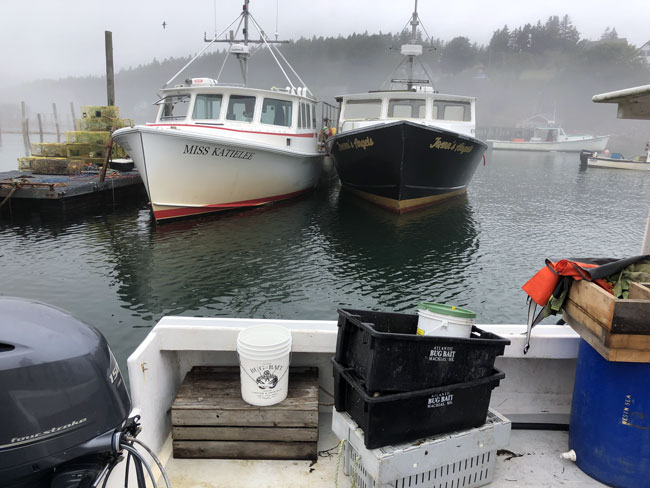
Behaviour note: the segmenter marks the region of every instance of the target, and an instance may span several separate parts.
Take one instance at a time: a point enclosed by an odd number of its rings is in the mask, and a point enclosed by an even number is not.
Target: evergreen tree
[[[616,40],[618,39],[618,35],[616,29],[614,28],[607,27],[601,36],[600,40]]]

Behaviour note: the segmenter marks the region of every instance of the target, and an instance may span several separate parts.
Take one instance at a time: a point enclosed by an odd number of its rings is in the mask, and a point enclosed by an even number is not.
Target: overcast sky
[[[194,54],[204,47],[203,31],[213,34],[216,28],[220,32],[240,13],[243,0],[103,0],[0,0],[0,64],[3,74],[0,83],[14,83],[27,80],[104,73],[104,30],[112,30],[116,71],[122,68],[148,63],[152,60]],[[457,36],[465,36],[478,43],[488,43],[494,30],[506,24],[512,28],[546,19],[551,15],[569,15],[583,38],[597,39],[607,26],[616,28],[620,36],[639,47],[650,39],[650,0],[547,0],[543,1],[499,0],[492,2],[481,0],[420,0],[418,8],[425,27],[431,36],[447,40]],[[279,32],[281,38],[346,35],[356,32],[398,32],[406,25],[413,7],[413,0],[251,0],[251,11],[268,34],[274,33],[276,24],[276,4],[279,5]]]

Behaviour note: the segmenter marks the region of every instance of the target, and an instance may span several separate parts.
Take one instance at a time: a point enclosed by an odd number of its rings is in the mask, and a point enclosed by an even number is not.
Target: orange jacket
[[[536,303],[541,306],[545,306],[547,303],[562,276],[570,276],[577,280],[585,279],[592,281],[591,277],[587,269],[597,267],[600,265],[576,262],[564,259],[556,262],[552,262],[547,259],[546,266],[541,269],[529,280],[521,287],[531,298]],[[611,293],[613,286],[603,279],[592,280]]]

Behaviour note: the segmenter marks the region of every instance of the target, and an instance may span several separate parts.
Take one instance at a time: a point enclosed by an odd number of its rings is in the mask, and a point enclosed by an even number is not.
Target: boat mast
[[[247,84],[247,80],[248,68],[247,63],[250,52],[248,48],[249,38],[249,9],[248,11],[249,0],[245,0],[243,7],[244,29],[243,27],[244,42],[245,50],[241,53],[237,53],[236,56],[240,63],[241,69],[245,87]]]
[[[412,31],[411,39],[409,44],[417,44],[417,28],[419,24],[417,10],[417,5],[418,1],[415,0],[415,6],[411,21]],[[409,67],[408,74],[409,83],[407,85],[407,89],[411,90],[414,84],[410,82],[413,78],[413,63],[415,56],[413,55],[409,55],[408,58]]]

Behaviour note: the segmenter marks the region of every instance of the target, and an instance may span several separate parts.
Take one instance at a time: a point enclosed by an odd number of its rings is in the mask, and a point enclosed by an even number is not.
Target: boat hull
[[[343,187],[378,205],[400,213],[435,203],[450,197],[464,193],[487,147],[483,142],[467,136],[435,127],[400,121],[395,123],[368,127],[339,134],[328,141],[328,146]]]
[[[158,221],[214,212],[223,210],[261,205],[293,197],[310,190],[316,185],[322,165],[322,156],[316,152],[310,154],[296,151],[285,151],[254,142],[205,135],[186,131],[138,126],[117,131],[112,136],[131,156],[142,177],[149,196],[154,217]]]
[[[610,168],[617,169],[636,170],[643,171],[650,171],[650,163],[648,162],[626,160],[605,158],[592,158],[587,158],[587,166],[590,167]]]
[[[579,152],[583,150],[593,151],[600,151],[604,150],[608,142],[609,136],[599,136],[597,137],[564,141],[553,142],[535,141],[525,141],[521,142],[511,141],[487,140],[494,150],[536,151],[547,152],[551,151],[566,152]]]

